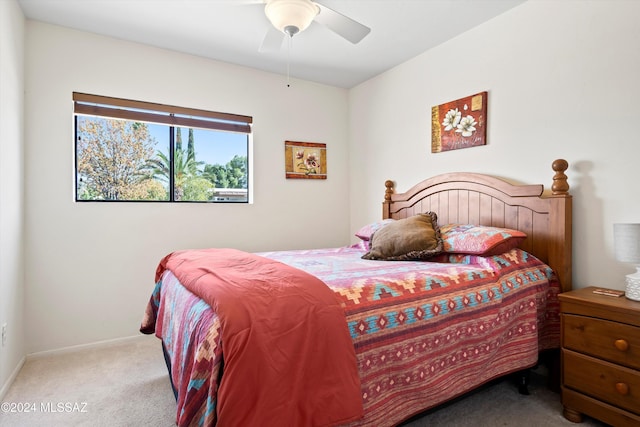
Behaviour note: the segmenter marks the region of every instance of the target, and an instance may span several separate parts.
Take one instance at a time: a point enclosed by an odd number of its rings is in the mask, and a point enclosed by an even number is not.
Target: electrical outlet
[[[2,324],[1,331],[1,342],[3,347],[4,347],[6,342],[7,336],[7,324],[6,322]]]

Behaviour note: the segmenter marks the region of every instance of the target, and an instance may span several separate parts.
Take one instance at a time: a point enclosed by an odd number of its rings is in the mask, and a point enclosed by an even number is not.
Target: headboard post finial
[[[568,169],[568,162],[563,159],[556,159],[552,164],[552,168],[555,172],[553,179],[552,190],[552,194],[558,196],[568,195],[569,187],[567,180],[568,179],[564,172]]]
[[[382,218],[387,219],[391,217],[391,197],[394,192],[394,182],[390,180],[386,180],[385,183],[385,188],[386,186],[383,204],[383,213]]]
[[[393,181],[389,180],[385,181],[385,188],[386,186],[384,199],[385,201],[389,201],[391,200],[391,196],[394,192],[394,185]]]

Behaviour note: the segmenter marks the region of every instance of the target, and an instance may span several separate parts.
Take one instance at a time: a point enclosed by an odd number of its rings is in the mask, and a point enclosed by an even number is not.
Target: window
[[[93,95],[74,92],[76,201],[150,201],[181,202],[248,202],[251,117]]]

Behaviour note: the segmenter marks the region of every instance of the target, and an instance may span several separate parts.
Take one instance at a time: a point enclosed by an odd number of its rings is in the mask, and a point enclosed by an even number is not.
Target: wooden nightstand
[[[562,401],[565,419],[575,422],[582,422],[582,413],[615,426],[640,426],[640,302],[631,301],[623,296],[616,297],[593,294],[594,286],[560,294],[561,313]]]

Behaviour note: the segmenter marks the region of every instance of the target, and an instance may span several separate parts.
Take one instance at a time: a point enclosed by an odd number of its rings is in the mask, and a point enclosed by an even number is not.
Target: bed
[[[496,177],[473,173],[450,173],[426,179],[402,193],[395,193],[393,181],[386,181],[381,220],[359,229],[359,242],[348,247],[249,254],[235,249],[217,248],[177,251],[160,260],[156,273],[156,285],[145,311],[140,331],[160,337],[177,403],[176,423],[180,426],[201,425],[310,425],[392,426],[459,396],[494,379],[535,366],[542,352],[559,348],[559,293],[571,290],[571,197],[565,173],[569,164],[560,158],[552,163],[554,174],[550,192],[541,185],[517,185]],[[419,222],[419,227],[432,227],[430,238],[438,246],[410,252],[408,258],[384,256],[385,235],[398,242],[396,228]]]

